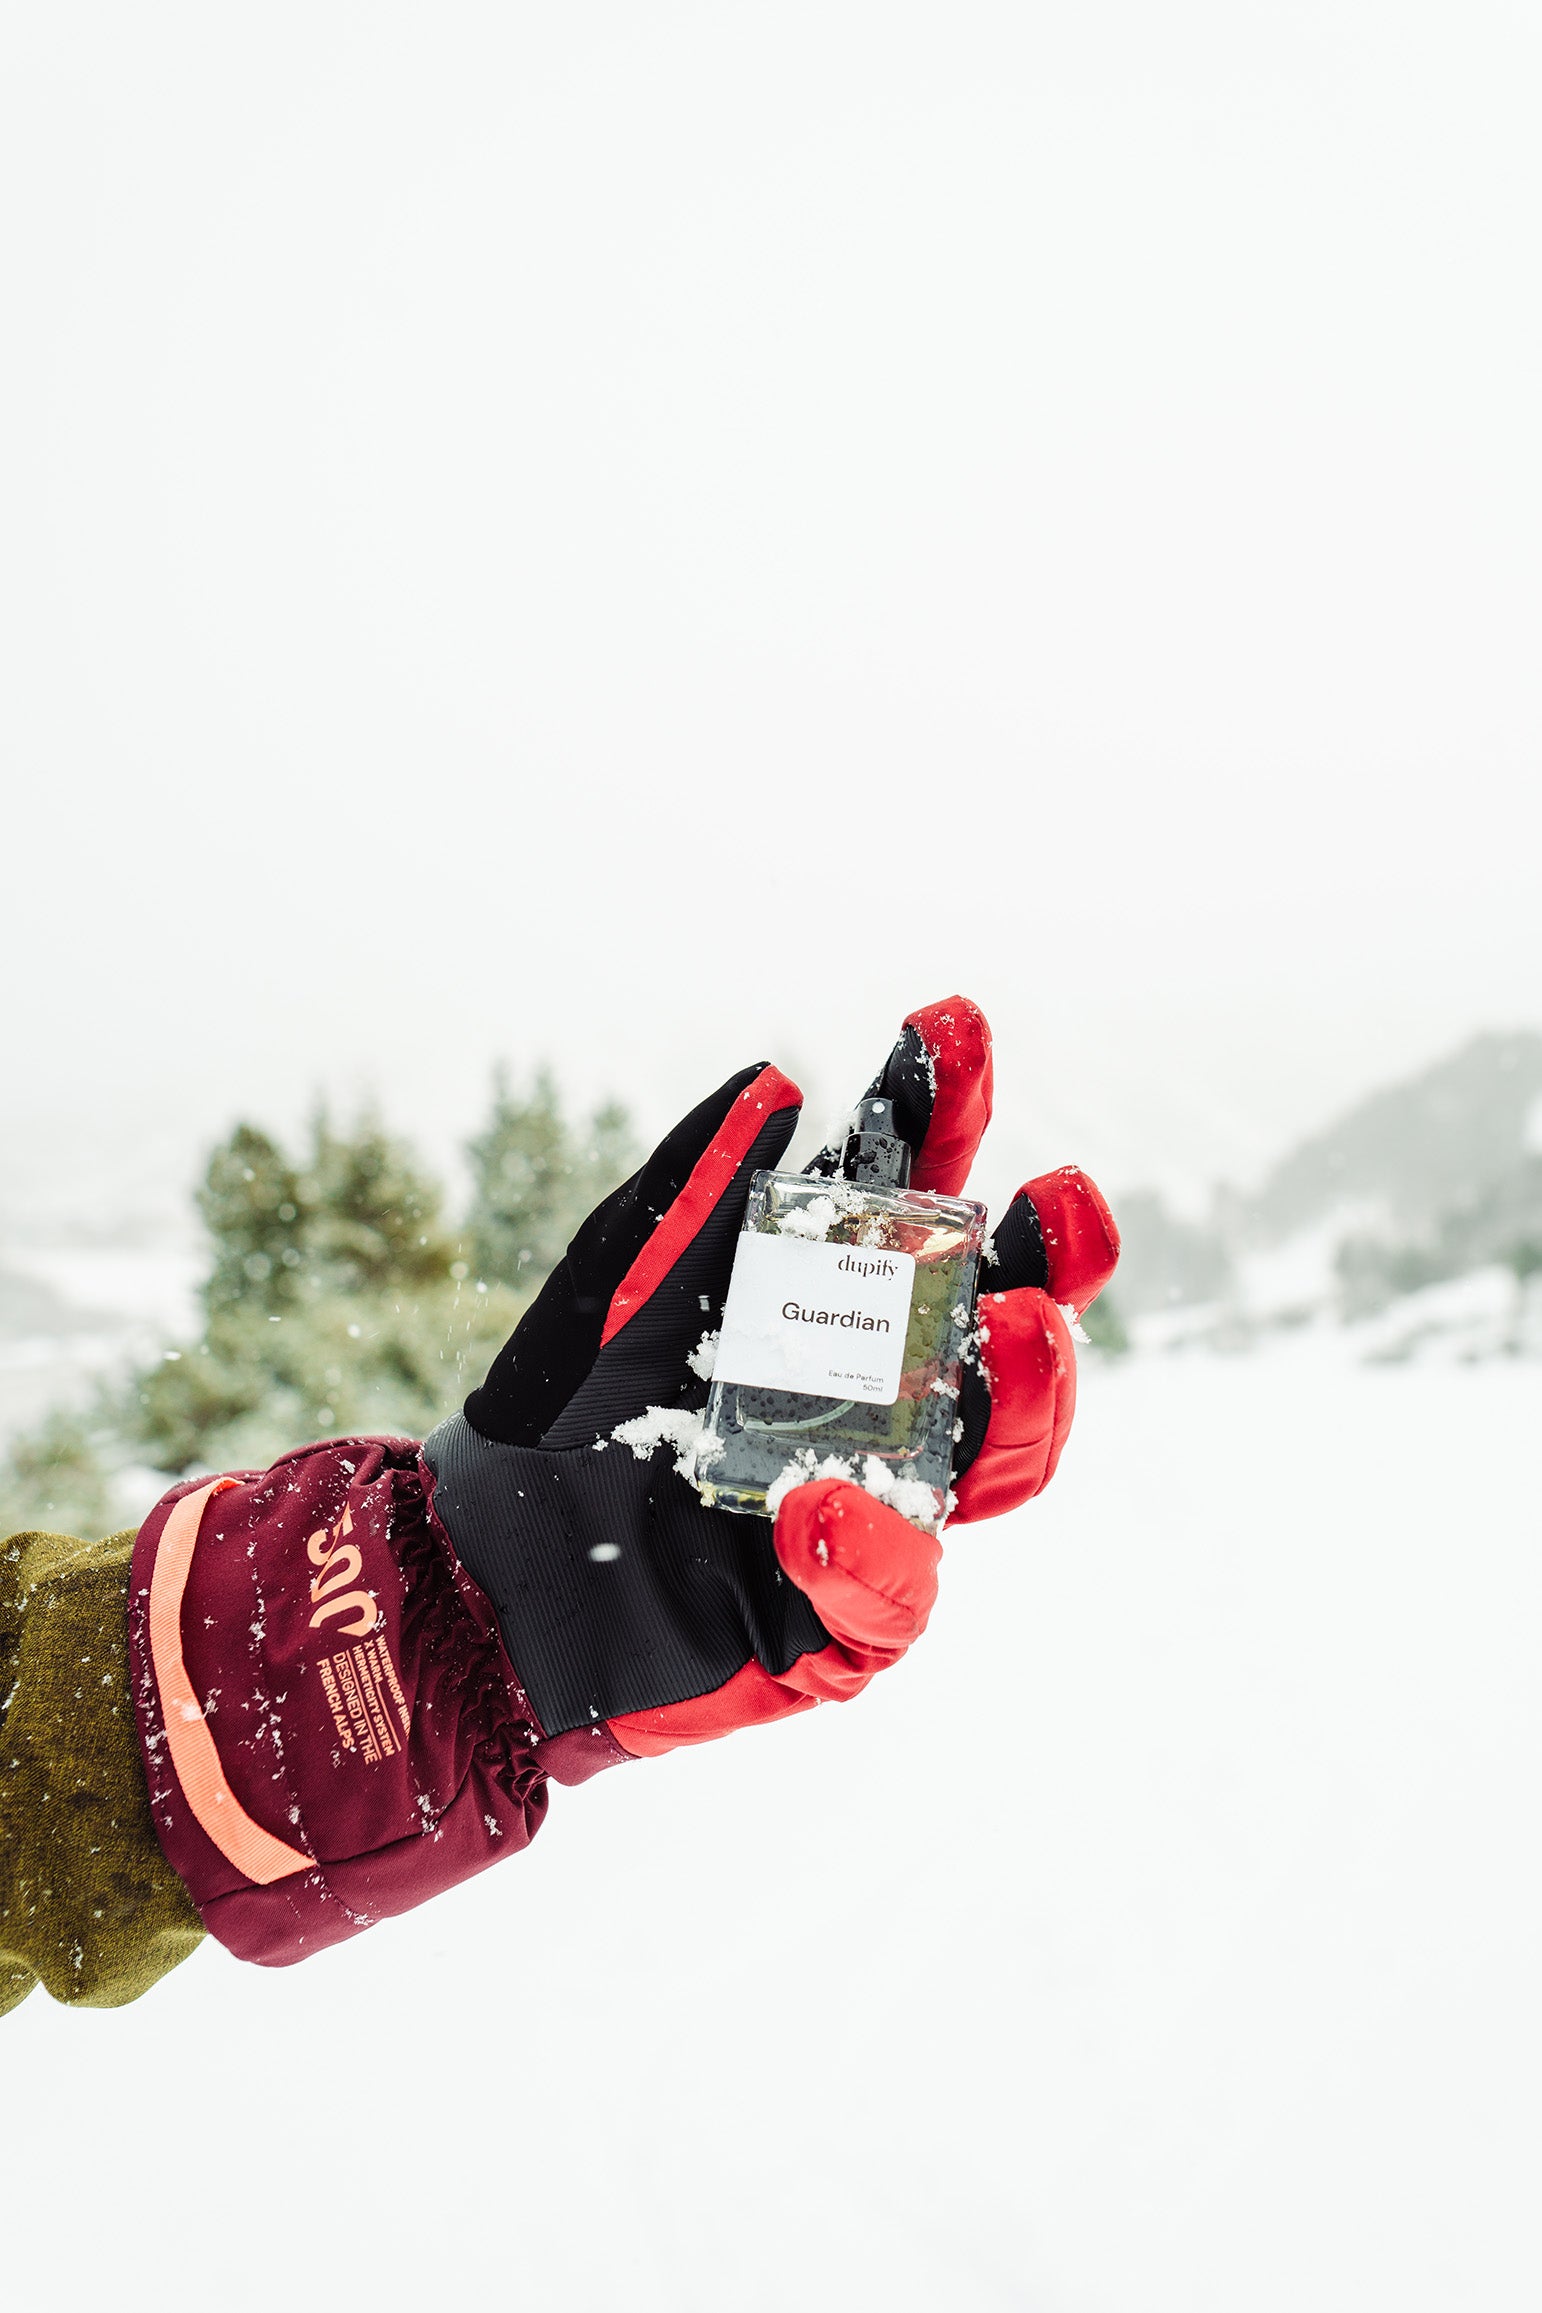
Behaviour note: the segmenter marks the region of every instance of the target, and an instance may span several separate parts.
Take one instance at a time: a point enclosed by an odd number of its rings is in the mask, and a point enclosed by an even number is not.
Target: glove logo
[[[341,1749],[374,1766],[401,1753],[410,1730],[411,1712],[383,1626],[385,1618],[373,1592],[362,1586],[363,1558],[359,1546],[345,1538],[354,1530],[351,1512],[346,1506],[335,1524],[310,1535],[306,1554],[318,1571],[309,1584],[312,1630],[342,1615],[352,1615],[327,1638],[343,1637],[362,1642],[322,1658],[314,1665]]]
[[[351,1511],[345,1506],[341,1518],[331,1530],[323,1528],[312,1534],[307,1542],[307,1555],[319,1571],[310,1584],[310,1599],[315,1610],[308,1620],[312,1630],[330,1619],[355,1609],[356,1619],[341,1626],[341,1635],[363,1637],[375,1629],[381,1617],[374,1593],[366,1589],[344,1587],[361,1582],[363,1559],[358,1547],[342,1538],[352,1531]]]

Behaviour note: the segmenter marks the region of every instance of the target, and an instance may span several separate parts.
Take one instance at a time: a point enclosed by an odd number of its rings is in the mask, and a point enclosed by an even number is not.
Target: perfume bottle
[[[909,1190],[910,1148],[894,1129],[892,1102],[872,1095],[859,1104],[834,1175],[763,1171],[754,1176],[736,1256],[695,1468],[703,1499],[728,1510],[766,1515],[789,1487],[812,1477],[839,1476],[865,1486],[922,1529],[935,1530],[946,1513],[962,1364],[972,1328],[975,1283],[984,1237],[985,1207],[973,1201]]]

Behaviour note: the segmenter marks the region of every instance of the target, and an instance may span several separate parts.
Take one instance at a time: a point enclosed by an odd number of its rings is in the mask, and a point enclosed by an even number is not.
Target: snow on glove
[[[798,1121],[799,1091],[777,1068],[746,1069],[681,1121],[644,1167],[590,1217],[476,1393],[425,1444],[436,1509],[466,1570],[490,1599],[531,1713],[545,1732],[534,1755],[557,1780],[576,1781],[623,1758],[651,1755],[856,1693],[923,1631],[935,1596],[939,1544],[858,1487],[829,1479],[792,1489],[772,1521],[708,1510],[675,1462],[708,1395],[691,1355],[720,1321],[752,1173],[777,1166]],[[961,1399],[959,1517],[989,1516],[1033,1494],[1052,1474],[1074,1407],[1074,1355],[1061,1301],[1082,1309],[1110,1274],[1118,1243],[1101,1197],[1078,1172],[1030,1183],[1008,1209],[985,1278],[981,1360]],[[990,1032],[976,1007],[957,997],[913,1013],[870,1089],[893,1099],[896,1128],[913,1149],[912,1187],[959,1194],[992,1109]],[[833,1173],[840,1153],[831,1147],[809,1169]]]

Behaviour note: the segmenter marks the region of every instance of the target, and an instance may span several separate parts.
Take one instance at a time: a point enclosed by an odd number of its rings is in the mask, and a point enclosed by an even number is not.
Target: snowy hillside
[[[1234,1352],[1306,1326],[1348,1328],[1347,1347],[1372,1362],[1413,1358],[1466,1362],[1542,1355],[1542,1034],[1483,1034],[1415,1076],[1377,1091],[1286,1153],[1251,1194],[1218,1186],[1205,1219],[1175,1215],[1155,1193],[1137,1192],[1117,1199],[1126,1244],[1114,1296],[1135,1347],[1205,1346]]]
[[[1368,1368],[1299,1333],[1251,1359],[1132,1358],[1089,1374],[1078,1433],[1051,1494],[1006,1524],[952,1537],[936,1625],[911,1659],[859,1702],[560,1792],[532,1852],[416,1915],[289,1973],[244,1969],[209,1947],[136,2009],[69,2015],[35,1996],[0,2027],[5,2313],[160,2313],[169,2292],[218,2313],[364,2297],[382,2313],[456,2303],[747,2313],[788,2307],[1055,2313],[1531,2313],[1542,2293],[1533,2201],[1542,2145],[1537,1633],[1542,1597],[1537,1368]],[[252,2255],[252,2217],[275,2223],[274,2257]]]

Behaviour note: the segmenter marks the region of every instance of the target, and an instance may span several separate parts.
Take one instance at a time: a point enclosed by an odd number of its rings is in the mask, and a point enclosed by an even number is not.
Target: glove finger
[[[1073,1306],[1079,1317],[1107,1285],[1116,1268],[1120,1251],[1120,1236],[1108,1204],[1094,1182],[1077,1166],[1068,1166],[1030,1181],[1020,1195],[1030,1203],[1038,1220],[1047,1272],[1042,1281],[1057,1304]],[[1009,1283],[1041,1281],[1012,1278]]]
[[[994,1230],[980,1275],[980,1295],[1028,1286],[1045,1287],[1056,1302],[1073,1306],[1079,1316],[1107,1284],[1118,1261],[1120,1238],[1106,1201],[1091,1179],[1074,1165],[1035,1178],[1019,1190]]]
[[[968,998],[954,997],[924,1007],[908,1015],[892,1051],[863,1097],[883,1096],[894,1102],[895,1130],[911,1145],[913,1188],[947,1194],[960,1194],[993,1109],[993,1066],[990,1030],[982,1012]],[[842,1147],[832,1142],[811,1161],[807,1171],[829,1177],[839,1169]]]
[[[1077,1167],[1037,1177],[1019,1190],[992,1233],[980,1273],[977,1307],[990,1296],[1041,1287],[1052,1301],[1080,1315],[1107,1282],[1118,1260],[1119,1235],[1108,1207],[1096,1185]],[[960,1392],[960,1434],[954,1460],[955,1481],[973,1466],[985,1442],[991,1419],[992,1389],[984,1364],[971,1364],[964,1369]]]
[[[792,1489],[782,1501],[775,1520],[774,1545],[783,1573],[805,1593],[832,1639],[854,1660],[849,1666],[865,1673],[897,1658],[924,1629],[936,1596],[941,1544],[863,1489],[839,1480],[820,1480]]]
[[[1076,1357],[1067,1319],[1049,1291],[1029,1287],[984,1295],[978,1305],[980,1356],[988,1389],[987,1414],[979,1440],[971,1448],[969,1412],[965,1413],[966,1435],[955,1462],[953,1522],[968,1522],[1005,1513],[1038,1493],[1052,1478],[1075,1413]]]
[[[517,1445],[585,1443],[651,1403],[681,1403],[693,1385],[686,1359],[704,1332],[719,1324],[738,1231],[753,1171],[776,1166],[793,1134],[802,1100],[797,1086],[773,1065],[761,1064],[738,1073],[680,1121],[643,1166],[589,1216],[465,1408],[467,1421],[484,1436]]]

